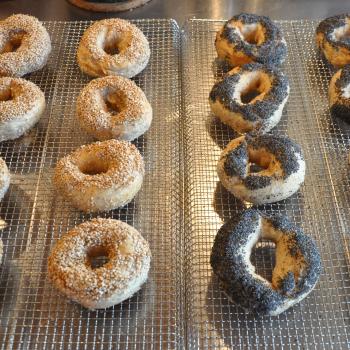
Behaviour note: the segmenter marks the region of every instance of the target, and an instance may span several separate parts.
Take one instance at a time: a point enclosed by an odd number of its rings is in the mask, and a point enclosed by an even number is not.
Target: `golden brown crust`
[[[139,232],[131,226],[119,220],[97,218],[76,226],[58,240],[51,252],[48,261],[48,271],[49,277],[58,289],[69,297],[90,308],[99,307],[101,302],[105,303],[105,307],[110,306],[107,299],[116,300],[114,295],[126,296],[130,297],[127,292],[140,277],[148,272],[151,255],[149,245]],[[109,259],[102,267],[93,268],[89,259],[89,252],[94,249],[102,249]]]
[[[329,43],[326,39],[324,34],[322,33],[318,33],[316,37],[316,41],[317,45],[322,52],[324,56],[329,63],[335,67],[342,67],[350,63],[350,51],[345,47],[335,47]]]
[[[90,134],[100,140],[104,140],[113,138],[121,140],[126,140],[130,141],[143,134],[149,128],[152,118],[152,108],[142,90],[132,81],[126,78],[118,76],[109,76],[93,80],[82,89],[77,101],[77,116],[82,128]],[[111,105],[113,110],[109,109]]]
[[[266,65],[280,65],[285,59],[287,52],[286,43],[280,30],[268,17],[246,13],[242,13],[233,17],[228,21],[224,25],[217,33],[215,43],[216,48],[219,58],[223,59],[233,66],[242,65],[253,62],[257,62]]]
[[[57,164],[54,177],[54,183],[58,191],[69,200],[77,208],[87,212],[91,212],[115,209],[126,204],[132,200],[141,187],[144,173],[144,164],[142,156],[134,145],[126,141],[109,140],[82,146],[70,154],[61,159]]]
[[[83,189],[87,186],[93,185],[103,189],[107,188],[116,184],[123,186],[128,180],[134,171],[140,172],[144,175],[144,163],[142,157],[135,146],[128,142],[122,141],[110,140],[81,146],[71,154],[63,158],[57,163],[55,175],[55,184],[63,182],[65,183],[69,182],[69,187],[75,187],[75,190]],[[94,175],[84,174],[80,169],[86,159],[90,156],[102,160],[108,167],[108,171]]]
[[[0,123],[14,120],[25,115],[29,111],[36,107],[38,103],[45,102],[45,96],[38,86],[31,82],[21,78],[0,77]],[[7,101],[6,97],[10,98]]]
[[[51,41],[48,33],[37,18],[26,15],[18,14],[11,16],[0,22],[0,76],[14,76],[19,77],[31,72],[41,69],[46,63],[51,51]],[[19,48],[14,48],[10,41],[15,39]]]
[[[96,77],[110,75],[121,75],[130,78],[138,74],[145,68],[148,63],[150,55],[150,50],[148,41],[140,29],[126,20],[115,18],[96,21],[84,32],[78,48],[77,55],[78,63],[82,71],[91,76]]]

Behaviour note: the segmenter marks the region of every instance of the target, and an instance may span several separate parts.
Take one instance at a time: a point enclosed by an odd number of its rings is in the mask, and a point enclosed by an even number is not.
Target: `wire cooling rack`
[[[142,189],[136,198],[127,207],[98,215],[122,220],[136,227],[150,243],[153,256],[149,279],[141,291],[129,300],[108,310],[88,311],[59,294],[47,280],[47,258],[52,246],[60,236],[75,225],[92,218],[76,210],[54,192],[51,181],[54,167],[58,159],[81,145],[93,142],[78,126],[75,117],[75,103],[80,90],[90,79],[79,71],[76,61],[76,49],[82,33],[92,23],[88,22],[45,22],[53,42],[53,51],[49,63],[43,70],[27,77],[45,91],[48,104],[45,114],[35,128],[24,138],[11,142],[0,143],[0,154],[6,161],[12,174],[11,186],[5,198],[0,205],[0,216],[9,226],[0,232],[5,248],[3,259],[4,263],[0,269],[0,349],[160,349],[183,348],[183,308],[180,299],[182,292],[182,238],[183,232],[181,204],[182,168],[180,156],[181,134],[179,111],[180,100],[179,67],[180,32],[175,22],[171,20],[141,20],[135,22],[149,39],[152,52],[151,60],[146,70],[134,80],[144,90],[153,107],[154,119],[150,130],[134,142],[143,155],[146,166],[146,174]]]
[[[214,238],[223,222],[244,209],[244,205],[233,197],[220,185],[216,173],[216,164],[222,149],[235,135],[210,113],[208,101],[209,92],[215,81],[221,78],[225,69],[215,60],[214,35],[224,22],[203,20],[190,20],[186,25],[184,33],[182,57],[183,96],[186,211],[185,257],[187,333],[189,347],[204,349],[350,349],[350,317],[349,234],[350,185],[347,158],[350,146],[350,129],[345,124],[330,117],[327,99],[327,87],[332,73],[315,51],[314,37],[316,22],[305,21],[279,22],[289,48],[288,58],[282,69],[290,79],[291,93],[280,123],[273,133],[288,135],[303,147],[307,165],[307,172],[305,182],[300,191],[288,199],[278,203],[259,207],[264,210],[287,214],[295,224],[299,225],[316,240],[323,260],[324,272],[314,291],[301,303],[277,317],[255,317],[231,303],[222,292],[209,264],[210,253]],[[273,245],[262,241],[254,250],[252,260],[256,265],[259,273],[267,277],[271,276]]]
[[[123,220],[139,229],[151,245],[153,256],[150,278],[142,290],[129,300],[108,310],[88,311],[59,294],[47,280],[46,260],[55,241],[70,228],[92,217],[78,212],[53,191],[51,180],[54,166],[59,158],[81,145],[93,141],[78,126],[75,120],[75,103],[78,93],[90,79],[80,72],[76,63],[75,53],[80,37],[91,22],[45,22],[53,41],[53,53],[48,64],[43,70],[27,77],[45,91],[48,104],[45,114],[29,134],[17,141],[0,143],[0,155],[6,160],[12,175],[11,186],[0,206],[0,216],[8,225],[0,234],[5,246],[4,262],[0,269],[0,349],[201,349],[349,349],[349,340],[349,220],[350,202],[347,157],[350,146],[350,129],[345,123],[330,118],[327,100],[327,86],[332,73],[314,50],[314,32],[316,23],[308,21],[279,22],[288,43],[289,53],[283,69],[290,79],[291,94],[280,124],[273,132],[289,135],[302,145],[307,163],[307,177],[299,193],[284,201],[260,208],[285,214],[316,239],[323,259],[324,272],[314,291],[304,301],[278,317],[255,317],[229,302],[222,292],[209,265],[209,258],[214,237],[224,221],[245,208],[219,184],[215,169],[221,149],[236,135],[209,113],[208,95],[213,83],[223,75],[223,68],[218,65],[213,45],[215,33],[223,22],[203,20],[190,20],[181,32],[173,20],[141,20],[135,22],[145,33],[151,43],[152,57],[147,69],[134,80],[144,90],[154,109],[154,118],[151,130],[134,142],[145,158],[147,174],[141,191],[127,207],[99,215]],[[254,250],[252,260],[260,274],[271,278],[274,246],[267,242],[260,242]]]

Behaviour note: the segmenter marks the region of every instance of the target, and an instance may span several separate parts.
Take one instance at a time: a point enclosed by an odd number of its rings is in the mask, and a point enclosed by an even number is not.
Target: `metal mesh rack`
[[[208,101],[209,92],[215,81],[222,76],[223,71],[217,63],[214,45],[215,33],[224,22],[203,20],[190,20],[185,27],[183,43],[183,94],[186,209],[188,213],[186,220],[185,251],[186,301],[188,343],[191,348],[252,349],[348,349],[350,345],[349,331],[350,291],[348,239],[349,229],[349,177],[347,159],[350,132],[349,127],[329,117],[327,90],[331,72],[315,51],[314,37],[316,22],[304,21],[280,22],[289,50],[287,61],[282,68],[290,80],[291,93],[280,123],[273,132],[288,135],[299,143],[303,148],[307,164],[307,173],[305,182],[300,191],[289,199],[270,205],[260,206],[261,209],[287,214],[293,222],[299,225],[316,240],[323,258],[324,272],[314,291],[303,302],[277,317],[255,317],[229,302],[221,291],[209,265],[209,258],[214,237],[223,222],[243,209],[244,205],[228,193],[219,183],[215,168],[221,150],[235,134],[219,122],[210,112]],[[268,242],[261,242],[253,253],[252,259],[258,267],[258,272],[268,277],[271,273],[273,262],[271,255],[273,248]]]
[[[134,201],[121,209],[99,215],[123,220],[136,227],[150,243],[153,254],[152,265],[149,280],[142,290],[129,300],[108,310],[88,311],[71,302],[57,292],[47,279],[46,264],[48,255],[53,243],[70,228],[91,217],[74,209],[54,192],[51,180],[54,166],[59,158],[81,145],[92,141],[78,126],[75,119],[75,103],[78,93],[90,79],[81,73],[76,62],[76,50],[80,37],[91,22],[49,22],[45,23],[51,35],[54,49],[48,64],[43,70],[27,77],[45,91],[48,104],[45,115],[31,133],[22,139],[0,144],[0,154],[6,161],[12,174],[12,182],[8,193],[0,205],[0,217],[8,223],[8,227],[0,233],[5,245],[4,263],[0,270],[0,349],[20,348],[25,349],[60,348],[69,349],[144,349],[159,348],[166,349],[181,348],[183,343],[183,309],[179,299],[182,289],[181,249],[182,245],[181,207],[182,169],[180,158],[181,131],[179,113],[180,92],[178,79],[180,38],[180,32],[175,22],[170,20],[141,20],[135,22],[149,39],[152,52],[151,60],[146,70],[134,80],[144,90],[154,109],[154,118],[152,126],[145,136],[136,139],[135,144],[144,156],[146,167],[146,175],[142,189]]]
[[[80,213],[55,194],[51,182],[53,169],[58,159],[78,146],[92,141],[75,123],[75,101],[80,90],[89,80],[77,67],[75,55],[79,39],[90,22],[46,22],[53,41],[53,53],[48,64],[43,70],[27,77],[45,90],[48,106],[38,125],[26,136],[18,140],[0,144],[0,154],[6,161],[12,173],[10,190],[0,204],[0,217],[9,225],[0,233],[5,245],[4,263],[0,269],[0,349],[36,349],[51,348],[74,349],[180,349],[184,348],[293,349],[346,349],[350,348],[349,329],[349,219],[350,201],[347,156],[350,145],[350,127],[330,117],[327,102],[327,85],[332,72],[314,51],[314,31],[316,23],[308,21],[280,22],[289,47],[288,59],[282,68],[290,79],[291,94],[280,124],[273,132],[287,134],[302,145],[307,163],[306,181],[299,192],[287,200],[261,207],[266,210],[284,213],[316,239],[323,259],[324,273],[313,293],[301,303],[278,317],[256,317],[246,313],[228,301],[221,291],[209,265],[209,258],[214,237],[223,221],[245,208],[219,184],[215,169],[220,151],[235,134],[211,115],[207,99],[212,84],[224,74],[215,61],[214,36],[222,21],[189,20],[182,33],[173,20],[141,20],[135,22],[150,39],[152,56],[149,66],[135,81],[144,90],[154,109],[154,118],[151,130],[134,142],[145,158],[146,175],[141,192],[127,207],[99,215],[123,220],[139,229],[151,245],[153,256],[150,278],[144,288],[132,298],[108,310],[88,311],[60,295],[46,279],[46,260],[53,244],[66,230],[93,216]],[[269,278],[274,262],[272,244],[261,241],[253,252],[252,260],[260,273]]]

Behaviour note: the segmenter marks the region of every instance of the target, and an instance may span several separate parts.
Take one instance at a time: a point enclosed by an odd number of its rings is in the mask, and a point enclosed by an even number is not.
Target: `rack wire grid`
[[[169,20],[140,20],[134,21],[149,39],[152,52],[151,60],[146,70],[134,80],[144,90],[153,107],[154,117],[150,130],[134,142],[145,158],[146,174],[141,191],[133,201],[124,208],[97,215],[122,220],[136,227],[150,243],[153,256],[149,279],[140,292],[127,301],[107,310],[89,311],[61,296],[47,279],[47,259],[52,246],[60,236],[76,225],[92,217],[76,210],[55,193],[51,180],[56,161],[79,146],[94,141],[78,127],[75,117],[75,102],[80,91],[90,79],[79,71],[76,61],[76,49],[83,32],[91,22],[44,22],[51,36],[53,49],[48,65],[42,70],[27,77],[45,91],[47,102],[46,112],[36,127],[27,135],[19,140],[1,143],[0,152],[11,172],[12,178],[10,188],[0,206],[0,216],[8,225],[0,234],[4,244],[3,264],[0,269],[0,349],[160,349],[182,348],[184,343],[183,308],[180,298],[182,291],[182,253],[183,239],[182,210],[182,168],[180,156],[181,134],[180,111],[179,56],[181,36],[176,22]]]
[[[288,57],[282,69],[289,78],[291,92],[280,123],[272,133],[287,135],[298,142],[303,148],[307,166],[305,182],[298,193],[283,201],[258,208],[271,212],[286,214],[296,224],[315,239],[320,251],[324,266],[323,273],[313,292],[302,302],[277,317],[257,317],[232,304],[222,292],[209,264],[209,260],[213,241],[218,230],[225,221],[245,208],[244,204],[237,200],[222,187],[216,174],[216,166],[220,153],[230,139],[235,137],[234,133],[211,114],[208,101],[209,93],[214,83],[222,77],[224,68],[217,63],[214,42],[216,31],[223,25],[222,21],[192,19],[185,25],[182,49],[182,84],[184,124],[185,184],[186,227],[185,236],[185,257],[187,333],[189,348],[232,349],[349,349],[350,305],[349,250],[349,168],[347,160],[350,146],[350,129],[345,123],[332,119],[329,113],[327,92],[332,70],[320,59],[315,47],[315,30],[317,23],[310,21],[283,21],[279,23],[288,44]],[[252,260],[261,275],[270,278],[273,265],[273,243],[259,242],[253,252]]]
[[[91,22],[45,22],[53,40],[53,51],[49,63],[43,70],[27,77],[46,92],[47,110],[36,127],[19,140],[1,143],[0,153],[9,166],[12,177],[10,189],[0,205],[0,216],[8,225],[0,234],[5,246],[4,262],[0,271],[0,349],[41,349],[46,348],[77,349],[176,349],[188,348],[293,349],[349,349],[349,225],[348,221],[350,206],[347,157],[350,146],[350,129],[348,125],[330,117],[327,100],[327,90],[332,71],[319,57],[314,47],[315,22],[305,21],[279,22],[288,43],[289,53],[283,69],[290,79],[291,93],[280,124],[273,132],[287,134],[302,145],[307,163],[307,176],[304,184],[297,194],[281,202],[260,207],[265,210],[286,214],[317,241],[323,260],[324,272],[315,290],[303,302],[277,317],[257,317],[247,313],[227,300],[209,266],[209,258],[214,237],[223,222],[244,209],[244,205],[228,193],[219,183],[215,169],[217,160],[222,149],[235,134],[210,114],[208,99],[210,88],[224,73],[215,60],[214,37],[222,21],[189,20],[182,33],[173,20],[140,20],[134,22],[144,31],[151,44],[152,56],[149,66],[135,81],[144,90],[154,109],[154,118],[151,130],[134,142],[145,158],[147,174],[141,191],[133,202],[123,208],[98,215],[123,220],[139,229],[151,245],[153,256],[150,278],[142,290],[129,300],[108,310],[88,311],[59,294],[47,280],[46,263],[49,252],[55,241],[73,226],[92,217],[77,211],[53,191],[51,180],[54,166],[59,158],[81,145],[94,141],[79,129],[75,120],[75,101],[81,89],[89,80],[77,67],[75,56],[79,38]],[[251,258],[259,273],[270,279],[274,262],[273,245],[268,242],[259,242]]]

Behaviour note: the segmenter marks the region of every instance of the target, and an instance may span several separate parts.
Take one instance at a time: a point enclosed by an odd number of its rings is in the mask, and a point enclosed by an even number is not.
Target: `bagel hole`
[[[120,113],[122,109],[121,104],[120,98],[117,97],[119,96],[114,96],[117,94],[109,94],[105,99],[104,101],[106,106],[106,110],[107,112],[112,114],[116,114]]]
[[[108,165],[104,162],[99,159],[94,159],[92,158],[82,163],[79,167],[80,170],[83,174],[88,175],[96,175],[106,173],[108,170]]]
[[[250,163],[249,166],[249,172],[252,173],[258,173],[266,169],[266,168],[263,167],[258,164],[254,163]]]
[[[121,112],[125,107],[125,97],[122,92],[113,90],[114,89],[109,88],[105,88],[105,89],[101,91],[102,96],[105,106],[105,111],[110,114],[115,115]]]
[[[268,169],[271,160],[269,155],[261,152],[257,152],[253,150],[249,150],[249,172],[252,173],[258,173],[260,172]]]
[[[9,38],[5,43],[0,52],[1,54],[9,52],[13,52],[17,51],[20,46],[21,46],[24,35],[25,37],[26,32],[24,31],[19,31],[11,33]]]
[[[274,269],[276,261],[275,256],[275,252],[276,246],[274,242],[270,241],[262,240],[263,241],[258,241],[252,250],[251,257],[250,255],[250,260],[252,264],[255,268],[255,273],[259,275],[268,281],[272,282],[273,269]]]
[[[0,102],[5,102],[13,99],[12,91],[9,87],[9,89],[0,90]]]
[[[89,249],[87,253],[87,258],[89,266],[93,269],[96,269],[102,267],[109,262],[108,251],[106,247],[102,246],[97,246]]]
[[[259,91],[256,89],[252,90],[250,90],[246,92],[242,93],[241,98],[241,100],[243,104],[247,104],[251,102],[253,100],[258,96],[260,95],[260,91]]]
[[[127,38],[127,35],[122,35],[118,32],[113,30],[109,30],[106,34],[105,39],[104,37],[103,47],[104,51],[109,55],[117,55],[121,52]]]
[[[116,55],[120,53],[119,44],[119,42],[113,41],[114,42],[105,43],[104,48],[104,50],[107,54],[112,55]]]
[[[263,43],[264,41],[264,30],[262,29],[260,24],[256,23],[251,23],[253,24],[249,24],[243,25],[239,28],[244,41],[252,45],[259,45]]]
[[[270,90],[271,84],[270,78],[265,73],[259,72],[249,72],[243,75],[240,83],[238,84],[237,89],[239,93],[239,97],[242,104],[246,104],[253,103],[258,100],[262,100],[267,92]]]
[[[256,31],[251,31],[253,32],[242,33],[243,35],[244,40],[250,44],[255,45],[258,43],[258,40]]]

